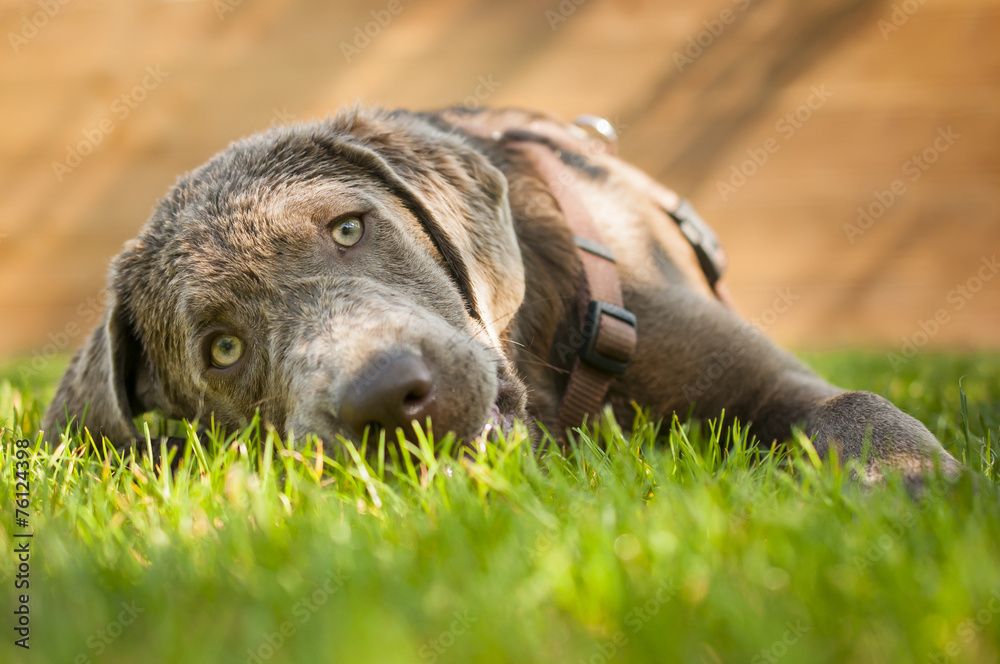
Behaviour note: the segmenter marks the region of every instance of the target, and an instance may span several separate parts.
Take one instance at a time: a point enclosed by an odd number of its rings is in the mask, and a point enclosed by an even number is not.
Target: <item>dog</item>
[[[359,440],[380,430],[413,438],[415,423],[471,441],[523,421],[536,441],[541,427],[560,440],[567,430],[609,409],[619,422],[631,421],[637,403],[657,419],[676,413],[741,420],[760,444],[783,443],[800,426],[820,455],[867,460],[864,479],[877,482],[889,470],[917,478],[936,468],[954,477],[961,467],[926,428],[879,395],[835,388],[764,337],[730,307],[721,273],[726,260],[712,233],[687,203],[614,154],[612,128],[591,117],[574,126],[539,112],[455,108],[429,114],[353,107],[323,121],[278,127],[241,139],[178,181],[111,265],[107,314],[66,370],[44,420],[48,434],[82,425],[124,448],[140,437],[132,419],[154,409],[166,416],[239,427],[255,416],[288,435]]]

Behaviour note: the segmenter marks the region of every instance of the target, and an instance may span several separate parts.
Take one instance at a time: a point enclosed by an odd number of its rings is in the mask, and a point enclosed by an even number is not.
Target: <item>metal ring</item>
[[[610,122],[605,119],[595,115],[585,114],[577,116],[573,121],[573,124],[593,134],[595,133],[599,136],[606,142],[612,144],[617,144],[618,138],[616,131]]]

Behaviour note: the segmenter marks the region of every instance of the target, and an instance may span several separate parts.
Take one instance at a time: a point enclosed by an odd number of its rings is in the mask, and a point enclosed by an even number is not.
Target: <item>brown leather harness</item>
[[[573,235],[583,275],[577,291],[577,307],[580,313],[578,333],[573,335],[576,354],[558,414],[558,423],[561,431],[580,426],[586,416],[600,414],[611,383],[627,369],[637,346],[637,324],[635,316],[625,308],[613,251],[604,243],[584,202],[570,185],[575,178],[563,160],[563,152],[582,154],[594,151],[595,144],[571,133],[570,129],[554,122],[533,123],[529,129],[511,128],[501,133],[489,133],[477,127],[462,124],[464,129],[482,136],[490,136],[507,148],[519,150],[528,159],[555,199]],[[721,278],[727,264],[727,258],[716,235],[686,200],[642,174],[647,189],[656,203],[676,224],[693,249],[706,280],[718,298],[729,305],[730,299]],[[613,154],[615,150],[614,136],[606,133],[610,126],[606,121],[586,115],[586,126],[603,123],[608,129],[598,130],[607,140],[597,144],[599,150]]]

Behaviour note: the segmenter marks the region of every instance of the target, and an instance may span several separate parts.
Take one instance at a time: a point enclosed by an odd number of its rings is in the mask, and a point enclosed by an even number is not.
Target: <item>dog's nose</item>
[[[433,374],[421,358],[409,351],[374,359],[348,386],[340,411],[340,420],[360,438],[367,426],[377,426],[386,430],[388,440],[394,440],[396,428],[402,428],[407,438],[413,440],[413,420],[425,427],[427,417],[435,418],[435,402]]]

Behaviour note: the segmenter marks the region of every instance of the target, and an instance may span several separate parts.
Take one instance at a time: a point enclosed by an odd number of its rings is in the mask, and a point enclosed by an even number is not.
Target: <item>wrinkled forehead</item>
[[[206,305],[242,302],[248,308],[253,301],[269,295],[282,300],[290,287],[300,288],[312,277],[334,277],[329,258],[321,248],[327,242],[330,222],[349,214],[372,215],[379,219],[382,237],[434,256],[434,247],[409,209],[376,177],[349,166],[335,176],[309,177],[237,177],[235,181],[221,182],[215,187],[203,187],[198,197],[190,197],[182,208],[175,210],[165,244],[155,251],[155,259],[172,278],[158,287],[174,291],[171,297],[185,317],[205,317]]]
[[[327,232],[330,222],[350,214],[373,215],[379,219],[408,227],[408,235],[420,241],[425,236],[420,225],[406,207],[377,177],[348,166],[335,176],[303,178],[273,177],[249,179],[239,178],[237,183],[229,182],[191,202],[177,216],[173,231],[178,267],[204,280],[213,280],[231,273],[249,270],[263,273],[286,270],[291,263],[306,268],[316,257],[315,244]],[[434,249],[426,239],[428,249]]]
[[[234,257],[242,253],[248,258],[261,255],[265,256],[287,248],[296,241],[310,237],[317,226],[349,213],[377,212],[382,216],[397,216],[405,211],[402,205],[378,179],[357,169],[344,169],[354,171],[332,176],[306,178],[272,177],[251,179],[235,178],[236,182],[227,182],[188,205],[178,215],[174,229],[177,242],[194,257],[203,250],[224,250],[232,252]]]

